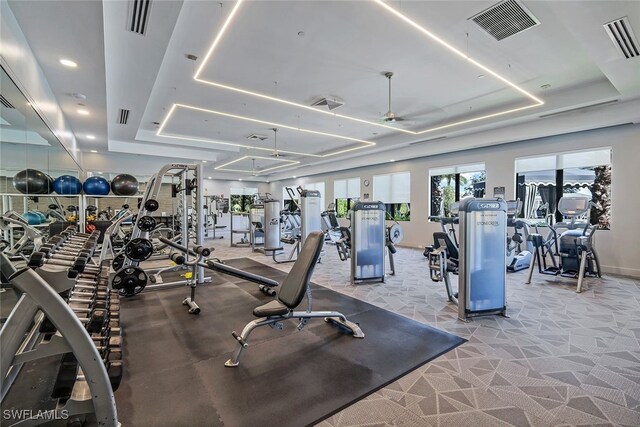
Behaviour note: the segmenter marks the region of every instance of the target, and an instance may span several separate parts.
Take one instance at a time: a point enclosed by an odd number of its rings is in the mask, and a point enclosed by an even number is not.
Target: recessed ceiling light
[[[73,68],[77,67],[77,63],[71,60],[62,58],[59,62],[63,65],[68,67]]]
[[[388,160],[391,162],[395,162],[395,160],[393,159]]]
[[[95,136],[91,134],[87,134],[86,137],[87,139],[91,140],[95,140],[96,137]]]
[[[303,37],[305,36],[305,32],[304,31],[300,31],[296,34],[298,34],[298,36]]]
[[[207,160],[202,160],[203,163],[207,163]]]
[[[241,177],[240,179],[239,177],[238,181],[242,181]]]
[[[543,89],[547,89],[551,87],[551,85],[549,84],[546,84],[539,86]]]
[[[78,109],[77,112],[78,114],[83,115],[89,115],[89,111],[85,109]]]
[[[293,176],[294,179],[298,177],[297,176]]]
[[[97,153],[97,150],[90,150],[91,153]]]
[[[212,177],[210,176],[208,177],[206,178],[208,179],[212,179]]]
[[[485,75],[484,74],[480,74],[476,77],[479,79],[481,79],[485,78]]]

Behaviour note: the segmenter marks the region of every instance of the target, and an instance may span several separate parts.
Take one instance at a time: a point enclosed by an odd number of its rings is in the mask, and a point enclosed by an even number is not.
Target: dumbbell
[[[59,265],[60,266],[69,267],[69,277],[72,278],[84,270],[87,263],[88,259],[83,257],[78,257],[73,261],[54,258],[47,258],[45,254],[41,252],[33,252],[27,265],[32,268],[37,268],[41,267],[45,264]]]
[[[76,237],[64,234],[56,236],[50,239],[50,242],[53,243],[73,246],[74,245],[82,245],[88,242],[92,242],[97,243],[99,236],[98,232],[90,235],[80,237]]]
[[[86,253],[90,256],[92,256],[96,246],[96,241],[92,240],[88,240],[81,244],[66,244],[62,241],[56,238],[54,238],[42,246],[47,253],[55,253],[63,255],[67,255],[72,256],[78,253]]]

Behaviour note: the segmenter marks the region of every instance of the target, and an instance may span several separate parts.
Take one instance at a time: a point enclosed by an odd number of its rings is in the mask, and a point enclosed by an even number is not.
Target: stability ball
[[[133,196],[137,194],[138,190],[138,183],[137,179],[133,176],[128,174],[120,174],[113,179],[111,183],[111,190],[115,195],[120,196]]]
[[[24,213],[23,216],[29,225],[37,225],[41,224],[41,218],[37,213],[29,211]]]
[[[57,194],[64,195],[75,195],[79,194],[82,190],[82,185],[79,179],[73,176],[69,175],[63,175],[54,180],[53,185],[53,189]]]
[[[86,180],[83,184],[83,188],[84,192],[88,195],[97,195],[95,196],[104,195],[108,195],[110,191],[110,185],[108,181],[104,178],[99,176],[92,176]]]
[[[46,215],[44,213],[37,211],[31,211],[34,213],[40,218],[40,224],[45,223],[46,221]]]
[[[24,194],[50,194],[52,190],[52,181],[50,177],[39,170],[31,169],[26,169],[19,172],[13,177],[13,184],[16,190]]]

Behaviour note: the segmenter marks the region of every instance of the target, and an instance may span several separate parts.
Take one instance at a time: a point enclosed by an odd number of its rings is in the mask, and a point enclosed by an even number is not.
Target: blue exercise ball
[[[110,191],[110,184],[105,178],[98,176],[92,176],[86,180],[83,184],[83,188],[84,192],[88,195],[108,195]]]
[[[52,181],[50,177],[41,171],[33,169],[26,169],[19,172],[13,177],[13,184],[17,191],[23,194],[50,194],[52,190]]]
[[[119,174],[112,180],[111,185],[111,190],[114,195],[121,196],[133,196],[137,194],[138,190],[138,183],[137,179],[133,176],[128,174]]]
[[[45,214],[41,212],[37,211],[33,211],[33,213],[34,213],[40,218],[40,222],[41,224],[46,222],[46,218],[47,219]]]
[[[82,184],[79,179],[73,176],[69,175],[63,175],[54,180],[53,185],[53,189],[57,194],[64,195],[75,195],[79,194],[82,190]]]
[[[29,211],[30,212],[25,212],[23,215],[24,219],[28,222],[29,225],[37,225],[41,224],[41,219],[39,215],[37,213]]]

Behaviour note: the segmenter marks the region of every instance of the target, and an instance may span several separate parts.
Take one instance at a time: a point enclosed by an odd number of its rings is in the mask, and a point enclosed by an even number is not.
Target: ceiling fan
[[[388,111],[383,115],[382,121],[386,123],[394,123],[406,120],[404,118],[399,116],[394,112],[392,111],[391,102],[392,93],[391,80],[393,76],[393,72],[385,72],[384,75],[388,80]]]
[[[274,132],[274,150],[270,155],[270,156],[278,158],[280,157],[284,157],[284,155],[278,151],[277,144],[277,134],[278,130],[279,129],[275,128],[270,129]]]

